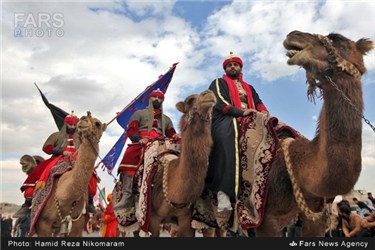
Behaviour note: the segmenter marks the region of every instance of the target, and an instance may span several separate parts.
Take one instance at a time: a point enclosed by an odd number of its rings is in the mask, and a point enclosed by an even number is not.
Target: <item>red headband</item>
[[[74,124],[78,123],[79,119],[78,117],[70,115],[67,115],[64,119],[65,122],[70,124]]]
[[[233,55],[233,52],[230,52],[230,55],[224,60],[223,64],[223,68],[225,69],[227,64],[230,62],[235,62],[239,64],[240,64],[240,65],[242,69],[243,63],[240,57]]]
[[[149,96],[149,97],[153,97],[157,96],[163,99],[164,101],[164,94],[161,90],[157,89],[157,90],[152,91]]]

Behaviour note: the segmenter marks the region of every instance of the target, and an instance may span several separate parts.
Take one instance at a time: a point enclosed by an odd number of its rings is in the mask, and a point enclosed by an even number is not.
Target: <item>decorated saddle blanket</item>
[[[233,211],[230,215],[222,217],[222,214],[217,212],[217,196],[210,192],[205,192],[196,203],[193,215],[193,227],[197,229],[210,227],[221,228],[226,228],[231,227],[231,230],[236,231],[241,229],[256,228],[261,224],[263,220],[267,196],[268,177],[279,146],[279,137],[292,137],[296,138],[301,136],[298,132],[280,121],[275,117],[271,117],[259,112],[254,112],[244,119],[241,124],[239,144],[240,148],[241,174],[242,180],[239,189],[238,198]]]
[[[124,232],[133,232],[139,229],[147,233],[149,225],[151,209],[151,195],[152,181],[156,172],[161,170],[160,163],[160,158],[168,154],[177,157],[176,155],[179,154],[179,145],[174,143],[168,139],[158,138],[146,145],[145,152],[143,156],[143,164],[140,165],[134,179],[135,183],[133,192],[135,196],[136,203],[134,209],[124,210],[118,210],[114,209],[114,211],[120,230]],[[122,184],[120,180],[116,184],[112,193],[113,199],[113,205],[120,201],[122,196]]]
[[[74,165],[74,160],[66,158],[67,157],[63,157],[59,159],[56,165],[52,167],[50,173],[44,186],[35,190],[33,195],[31,211],[31,222],[30,227],[29,236],[32,236],[34,232],[34,227],[39,217],[51,195],[55,184],[56,178],[60,176],[66,172],[72,169]]]

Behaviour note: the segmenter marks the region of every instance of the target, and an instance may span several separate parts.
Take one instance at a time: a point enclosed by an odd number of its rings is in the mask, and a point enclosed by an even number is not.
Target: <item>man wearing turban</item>
[[[42,149],[47,154],[52,156],[48,159],[43,161],[30,173],[20,189],[24,193],[25,201],[20,210],[19,210],[12,216],[15,218],[21,218],[30,212],[30,207],[32,203],[32,199],[35,188],[43,187],[47,179],[51,169],[57,162],[58,158],[64,157],[73,157],[73,155],[79,147],[80,143],[76,131],[76,126],[79,120],[79,118],[72,113],[64,118],[64,124],[60,131],[55,132],[50,135],[45,142]],[[92,197],[95,195],[97,182],[97,178],[95,173],[93,173],[93,177],[90,181],[90,185],[94,188],[89,188],[89,196]],[[92,198],[89,198],[89,212],[95,213],[96,211],[95,206],[94,208]]]
[[[208,88],[216,94],[217,102],[213,109],[212,124],[212,135],[214,142],[212,150],[209,159],[209,166],[206,178],[206,188],[217,194],[218,202],[218,211],[232,210],[232,204],[236,201],[240,179],[239,138],[239,134],[242,118],[249,115],[253,111],[268,112],[267,108],[262,102],[254,87],[245,82],[242,77],[242,70],[243,64],[242,59],[231,52],[229,56],[223,61],[223,68],[225,73],[221,78],[215,79]]]
[[[167,115],[163,114],[162,105],[164,98],[164,93],[158,89],[151,92],[149,96],[149,103],[146,109],[136,111],[131,118],[127,130],[127,135],[133,143],[128,145],[118,169],[118,173],[120,175],[122,186],[122,196],[120,201],[114,205],[114,210],[127,209],[134,207],[135,203],[133,191],[133,178],[138,168],[142,163],[142,156],[144,147],[150,139],[154,139],[163,136],[176,140],[180,139],[174,128],[172,121]]]

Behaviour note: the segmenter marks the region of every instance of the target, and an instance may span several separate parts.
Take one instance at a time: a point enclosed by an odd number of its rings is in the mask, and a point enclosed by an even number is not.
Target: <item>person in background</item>
[[[28,214],[23,217],[17,219],[15,226],[15,227],[17,231],[17,237],[28,237],[29,229],[30,231],[31,216],[32,215]]]
[[[12,216],[10,215],[6,215],[8,216],[4,216],[1,221],[1,237],[12,237],[13,223]]]
[[[368,194],[368,199],[370,199],[374,207],[375,207],[375,199],[370,191],[369,193],[368,191],[367,196]]]
[[[239,140],[239,133],[242,119],[247,116],[253,111],[263,112],[268,114],[268,110],[259,97],[254,87],[244,81],[242,71],[243,67],[243,63],[242,59],[231,52],[222,64],[225,74],[220,78],[214,79],[208,88],[214,92],[217,102],[213,109],[212,126],[213,147],[209,159],[209,166],[205,182],[206,189],[211,191],[217,194],[218,204],[218,211],[232,210],[232,204],[237,198],[240,179]]]
[[[31,205],[33,192],[35,187],[36,182],[44,169],[46,165],[41,165],[41,163],[46,160],[43,157],[39,156],[23,155],[20,159],[20,163],[22,171],[28,176],[23,184],[20,189],[24,194],[25,201],[21,208],[12,216],[19,219],[26,217],[29,213],[29,208]]]
[[[358,213],[362,218],[367,216],[371,214],[372,209],[366,205],[363,201],[359,201],[355,196],[353,199],[352,197],[353,202],[361,209],[358,212]]]
[[[301,216],[296,216],[298,217],[294,220],[293,224],[288,226],[287,229],[287,237],[302,237],[302,223],[303,223],[301,218],[299,217]]]
[[[375,210],[375,202],[374,204],[375,199],[372,197],[372,193],[370,192],[368,192],[367,195],[368,195],[366,199],[365,198],[364,202],[371,210]]]
[[[117,237],[117,221],[113,210],[112,201],[112,195],[110,192],[107,197],[108,204],[103,215],[103,216],[102,220],[104,224],[102,230],[102,237]]]
[[[373,210],[372,213],[361,220],[361,226],[368,229],[370,233],[370,236],[373,237],[375,236],[375,210]]]
[[[346,195],[342,195],[342,199],[341,201],[337,203],[337,207],[344,205],[350,208],[350,204],[346,197]]]
[[[352,213],[350,208],[344,205],[345,206],[339,206],[339,215],[343,218],[342,223],[342,230],[346,238],[353,237],[369,237],[369,233],[367,229],[361,225],[362,218],[356,213]]]

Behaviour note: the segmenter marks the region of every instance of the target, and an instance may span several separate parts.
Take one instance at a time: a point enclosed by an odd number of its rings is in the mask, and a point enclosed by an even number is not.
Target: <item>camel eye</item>
[[[190,98],[187,100],[187,104],[190,106],[192,106],[195,100],[195,98]]]
[[[101,128],[101,123],[99,122],[95,122],[96,129],[97,128]]]

